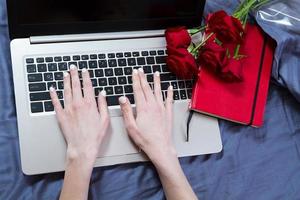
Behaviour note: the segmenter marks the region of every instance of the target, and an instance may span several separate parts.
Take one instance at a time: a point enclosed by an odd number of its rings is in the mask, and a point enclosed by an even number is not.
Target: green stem
[[[191,51],[192,54],[196,53],[198,49],[202,47],[214,33],[210,33],[204,40]]]

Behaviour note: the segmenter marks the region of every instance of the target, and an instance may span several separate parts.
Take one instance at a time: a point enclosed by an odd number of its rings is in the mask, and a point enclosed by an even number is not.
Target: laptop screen
[[[27,37],[37,35],[69,34],[82,33],[89,33],[115,31],[125,31],[163,29],[169,26],[182,25],[190,26],[199,25],[201,18],[205,0],[127,0],[86,0],[82,1],[78,0],[8,0],[8,5],[10,29],[11,35]]]

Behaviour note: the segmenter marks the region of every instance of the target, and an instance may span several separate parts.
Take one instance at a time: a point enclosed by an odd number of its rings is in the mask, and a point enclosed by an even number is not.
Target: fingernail
[[[127,100],[126,97],[123,96],[119,98],[119,102],[122,104],[125,104]]]
[[[160,76],[160,72],[156,71],[155,74],[158,78]]]
[[[173,86],[171,84],[169,87],[170,90],[173,90]]]
[[[77,69],[76,68],[76,67],[73,63],[71,66],[70,64],[70,69],[73,70]]]
[[[106,97],[106,92],[107,91],[103,90],[99,93],[104,97]]]
[[[143,68],[139,68],[138,70],[142,73],[144,73],[144,72]]]
[[[70,74],[68,72],[64,72],[64,77],[66,77]]]
[[[87,70],[88,69],[84,68],[83,67],[82,72],[87,72]]]
[[[52,93],[53,92],[55,91],[54,87],[51,86],[49,89]]]
[[[138,72],[135,68],[133,71],[133,74],[138,74]]]

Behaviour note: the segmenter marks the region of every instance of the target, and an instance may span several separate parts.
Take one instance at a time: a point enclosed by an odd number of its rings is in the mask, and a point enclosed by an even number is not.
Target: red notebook
[[[263,32],[259,26],[253,25],[247,25],[247,31],[245,37],[245,41],[241,48],[240,54],[248,56],[243,59],[243,81],[231,83],[218,78],[218,76],[209,70],[202,68],[200,74],[200,75],[194,88],[190,108],[191,110],[216,117],[250,126],[259,127],[263,125],[264,113],[272,67],[274,51],[275,48],[274,41]]]

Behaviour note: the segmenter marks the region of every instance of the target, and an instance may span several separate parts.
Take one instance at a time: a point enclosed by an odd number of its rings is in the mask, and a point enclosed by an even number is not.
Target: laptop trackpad
[[[126,131],[126,129],[123,123],[123,119],[124,118],[120,117],[121,113],[119,112],[117,116],[116,112],[111,118],[111,124],[108,133],[104,139],[101,145],[100,152],[99,150],[98,158],[104,157],[117,156],[123,155],[134,154],[139,153],[139,150],[134,144],[129,137]]]

